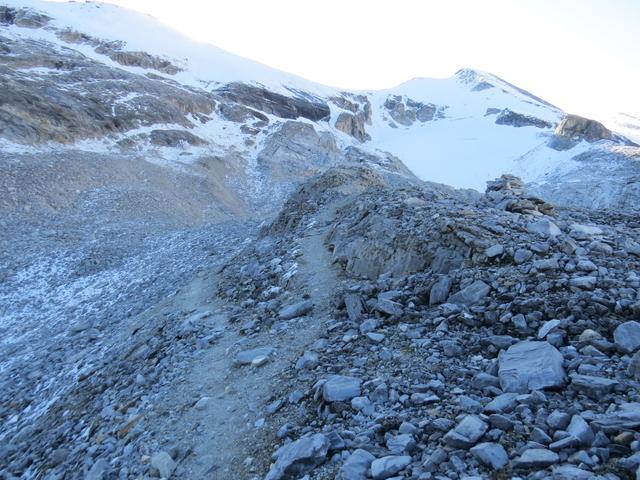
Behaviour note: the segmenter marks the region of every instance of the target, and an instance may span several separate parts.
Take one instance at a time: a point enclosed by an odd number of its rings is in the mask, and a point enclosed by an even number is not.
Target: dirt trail
[[[297,359],[318,337],[331,309],[332,292],[338,280],[324,241],[332,209],[321,215],[309,229],[299,245],[303,255],[299,258],[297,286],[292,299],[307,294],[314,304],[314,310],[311,316],[290,320],[286,329],[276,329],[248,337],[240,336],[235,326],[229,324],[225,311],[225,304],[214,296],[216,289],[215,272],[203,272],[176,294],[170,307],[207,322],[212,332],[219,332],[213,344],[195,354],[187,375],[166,392],[161,410],[167,414],[155,416],[147,425],[154,433],[159,445],[168,451],[173,447],[177,454],[178,465],[173,478],[198,478],[209,479],[252,478],[264,472],[252,472],[250,457],[255,450],[255,439],[263,422],[270,422],[265,410],[268,404],[279,398],[275,388],[282,374],[291,368]],[[260,367],[234,365],[235,352],[258,347],[273,347],[275,351],[266,364]],[[263,453],[268,456],[273,449]]]

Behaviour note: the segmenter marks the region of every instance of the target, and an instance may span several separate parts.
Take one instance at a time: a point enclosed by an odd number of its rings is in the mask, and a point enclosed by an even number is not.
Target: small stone
[[[287,320],[299,317],[305,315],[310,312],[313,308],[313,304],[310,300],[307,300],[286,306],[281,309],[278,314],[281,320]]]
[[[478,417],[474,415],[466,415],[454,429],[449,431],[444,437],[444,440],[450,447],[467,449],[473,446],[484,434],[488,430],[488,425]]]
[[[151,466],[156,469],[157,469],[160,474],[160,477],[166,479],[170,478],[174,471],[176,467],[176,463],[167,452],[161,451],[154,454],[151,458]]]
[[[527,249],[517,249],[514,254],[514,262],[519,265],[528,261],[533,257],[533,252]]]
[[[374,343],[380,343],[385,339],[385,335],[380,333],[370,332],[366,334],[367,338]]]
[[[499,244],[495,244],[485,250],[485,256],[488,258],[492,258],[500,256],[504,253],[504,248],[503,246]]]
[[[387,448],[391,453],[396,454],[410,453],[414,449],[416,445],[413,435],[409,434],[400,434],[393,436],[389,437],[386,442]]]
[[[202,410],[206,409],[207,406],[211,398],[207,397],[203,397],[198,400],[194,406],[195,409],[198,410],[202,411]]]
[[[556,453],[546,449],[539,449],[527,449],[517,458],[513,462],[513,468],[524,468],[528,469],[533,468],[545,468],[559,462],[559,457]]]
[[[371,464],[371,474],[374,480],[381,480],[391,477],[411,464],[411,456],[400,456],[390,455],[392,456],[387,456],[374,460]]]
[[[341,467],[337,475],[336,480],[366,480],[371,463],[376,459],[373,455],[365,450],[361,449],[357,449],[350,455]]]
[[[297,369],[312,369],[316,367],[319,363],[319,356],[316,352],[310,351],[305,351],[303,355],[297,360],[295,367]]]
[[[276,349],[269,347],[261,347],[257,348],[240,352],[236,356],[236,363],[240,365],[248,365],[252,364],[255,359],[258,359],[263,357],[267,357],[273,353]]]
[[[571,419],[571,416],[565,412],[562,412],[558,410],[555,410],[547,417],[546,422],[552,429],[557,430],[563,430],[568,426]]]
[[[504,448],[500,444],[485,442],[486,443],[481,443],[471,448],[470,451],[478,460],[495,470],[498,470],[502,468],[508,463],[509,459],[508,455]]]
[[[544,325],[539,329],[538,334],[538,339],[542,340],[543,339],[555,328],[556,328],[560,325],[561,321],[557,319],[553,319],[544,323]]]
[[[484,411],[488,413],[493,413],[508,412],[514,409],[517,405],[517,401],[518,393],[505,393],[496,397],[484,407]]]
[[[592,290],[596,287],[597,283],[597,277],[593,276],[577,276],[579,277],[574,277],[569,280],[569,285],[573,287],[585,290]]]

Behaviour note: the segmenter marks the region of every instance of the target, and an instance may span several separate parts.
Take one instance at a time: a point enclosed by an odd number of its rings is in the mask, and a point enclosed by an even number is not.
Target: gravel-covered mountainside
[[[265,344],[272,335],[320,322],[319,333],[292,364],[264,403],[270,419],[262,441],[275,444],[270,458],[257,447],[253,472],[267,472],[266,479],[302,478],[380,479],[387,478],[631,478],[638,466],[640,407],[636,371],[640,345],[640,276],[640,224],[633,215],[561,209],[528,194],[519,178],[505,176],[492,183],[483,198],[467,199],[455,193],[419,186],[392,186],[370,172],[332,170],[302,188],[283,209],[276,221],[224,268],[220,293],[238,305],[235,316],[240,332]],[[296,279],[306,238],[319,230],[333,264],[316,267],[336,270],[336,280],[326,304],[318,304],[312,283],[301,289]]]

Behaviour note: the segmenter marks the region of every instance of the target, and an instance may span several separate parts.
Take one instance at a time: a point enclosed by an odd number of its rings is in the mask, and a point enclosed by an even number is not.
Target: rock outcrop
[[[552,124],[549,122],[533,116],[515,112],[508,109],[504,109],[497,116],[495,123],[501,125],[507,125],[520,128],[521,127],[525,127],[532,126],[538,128],[551,128]]]
[[[424,123],[432,120],[438,117],[442,117],[444,109],[440,108],[433,104],[424,104],[408,98],[404,98],[401,96],[395,95],[387,98],[384,104],[385,108],[393,120],[398,123],[405,126],[411,126],[417,121]]]
[[[300,117],[313,121],[319,121],[327,118],[330,114],[330,110],[327,104],[323,100],[309,96],[304,97],[300,96],[286,96],[263,88],[245,84],[237,83],[231,83],[215,92],[223,98],[244,105],[269,114],[272,114],[285,119],[296,119]]]
[[[363,119],[359,116],[345,112],[342,112],[335,121],[335,128],[357,139],[361,142],[363,142],[371,138],[369,136],[366,132]]]
[[[612,132],[599,122],[594,120],[585,118],[577,115],[569,114],[560,122],[555,131],[555,135],[571,139],[585,140],[589,142],[594,142],[600,140],[612,140],[613,136]]]

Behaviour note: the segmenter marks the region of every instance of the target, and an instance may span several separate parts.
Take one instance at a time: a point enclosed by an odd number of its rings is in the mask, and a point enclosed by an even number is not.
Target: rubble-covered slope
[[[263,441],[279,443],[270,459],[255,453],[270,480],[310,474],[310,478],[511,478],[630,478],[638,466],[640,402],[636,372],[640,345],[640,275],[640,225],[633,215],[559,209],[527,193],[520,179],[506,176],[493,183],[484,197],[471,199],[446,191],[411,185],[392,186],[365,171],[331,171],[307,184],[286,204],[277,221],[225,267],[221,294],[237,303],[236,315],[242,332],[254,341],[306,322],[321,322],[321,334],[264,401],[277,403],[279,412],[271,415]],[[325,308],[309,300],[296,304],[309,290],[297,280],[299,249],[309,232],[324,225],[325,244],[341,274],[330,295],[328,320],[311,313]]]

